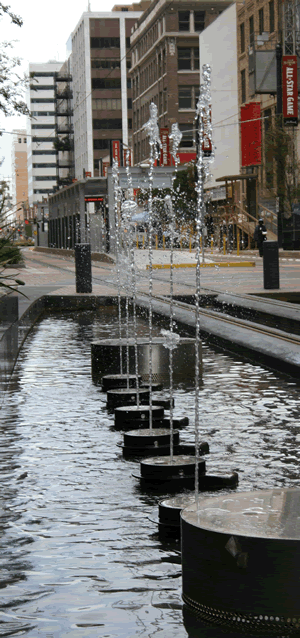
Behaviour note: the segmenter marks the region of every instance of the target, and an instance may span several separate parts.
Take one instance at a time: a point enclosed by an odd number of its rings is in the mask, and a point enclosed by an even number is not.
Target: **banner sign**
[[[290,55],[288,56],[283,56],[282,61],[282,87],[283,109],[284,123],[289,125],[296,126],[298,125],[298,99],[297,76],[297,55]]]
[[[171,164],[171,160],[169,146],[169,128],[161,128],[160,131],[161,149],[160,162],[160,166],[170,166]]]
[[[241,165],[244,167],[257,165],[261,165],[261,110],[259,102],[252,102],[241,107],[241,159],[242,157]]]
[[[121,144],[120,140],[113,140],[112,143],[112,153],[113,159],[117,161],[120,168],[121,164]]]

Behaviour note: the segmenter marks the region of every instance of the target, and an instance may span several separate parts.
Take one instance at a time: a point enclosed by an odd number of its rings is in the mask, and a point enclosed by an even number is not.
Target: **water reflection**
[[[113,418],[105,409],[106,398],[91,380],[90,343],[97,339],[117,336],[116,308],[103,315],[87,312],[72,316],[55,316],[44,320],[25,342],[3,410],[0,433],[1,451],[0,493],[1,497],[0,542],[2,557],[0,635],[25,635],[31,638],[102,637],[184,638],[189,635],[217,637],[219,629],[189,628],[182,615],[181,580],[178,546],[159,542],[156,526],[158,495],[141,493],[134,475],[140,468],[134,461],[125,461],[117,444],[122,442],[122,434],[113,429]],[[239,490],[299,485],[298,471],[299,461],[298,438],[299,409],[298,386],[258,366],[240,363],[228,356],[204,347],[204,383],[201,389],[201,437],[209,442],[211,453],[207,460],[207,470],[225,471],[236,470],[240,476]],[[182,441],[193,442],[194,400],[193,393],[182,388],[175,390],[175,417],[190,416],[190,426],[181,432]],[[142,320],[139,324],[139,336],[147,335],[147,322]]]

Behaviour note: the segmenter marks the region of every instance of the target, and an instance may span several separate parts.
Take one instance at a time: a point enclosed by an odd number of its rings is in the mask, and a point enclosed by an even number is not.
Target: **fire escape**
[[[56,163],[57,169],[57,189],[70,184],[74,178],[75,174],[74,165],[74,139],[72,117],[73,117],[72,100],[73,96],[72,89],[72,77],[69,73],[55,73],[54,82],[55,116],[55,129],[56,133],[54,145],[57,151],[57,159]]]

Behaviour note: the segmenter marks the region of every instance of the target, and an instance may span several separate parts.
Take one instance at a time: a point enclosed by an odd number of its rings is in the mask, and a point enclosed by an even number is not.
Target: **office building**
[[[128,74],[130,66],[130,36],[132,28],[140,17],[143,9],[149,5],[149,1],[143,0],[138,4],[122,6],[115,6],[111,12],[85,12],[71,35],[72,54],[75,168],[75,178],[94,177],[105,174],[106,166],[110,164],[112,153],[112,142],[117,141],[116,150],[122,162],[122,148],[127,149],[131,145],[132,125],[132,102],[130,80]]]
[[[28,217],[28,182],[27,159],[27,133],[25,129],[18,129],[13,131],[13,137],[11,158],[12,192],[12,205],[16,221],[21,222]]]
[[[28,118],[27,133],[28,175],[28,195],[30,207],[44,200],[57,187],[57,151],[54,146],[56,134],[55,121],[55,75],[62,68],[62,62],[51,61],[42,64],[30,63],[29,72],[31,77],[28,95],[28,106],[31,112],[31,118]]]
[[[202,63],[199,57],[199,33],[209,26],[230,3],[226,0],[219,0],[208,2],[185,0],[176,0],[170,3],[166,0],[153,0],[148,9],[144,12],[135,25],[131,37],[131,67],[130,74],[132,85],[134,163],[139,164],[149,158],[149,147],[148,138],[143,126],[149,118],[149,106],[152,100],[157,104],[161,134],[167,137],[173,123],[177,122],[183,134],[179,155],[181,163],[186,163],[196,158],[195,135],[195,111],[199,90],[199,70]],[[170,154],[165,152],[163,164],[170,165]]]

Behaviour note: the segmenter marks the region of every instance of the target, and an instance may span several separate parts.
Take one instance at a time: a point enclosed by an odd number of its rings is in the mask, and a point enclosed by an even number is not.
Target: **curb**
[[[217,262],[200,264],[200,268],[228,267],[255,267],[257,263],[248,261],[246,262]],[[192,263],[185,263],[181,264],[173,264],[172,268],[196,268],[198,264]],[[172,265],[168,264],[156,264],[152,265],[152,269],[170,269]],[[146,265],[146,270],[149,270],[149,265]]]

